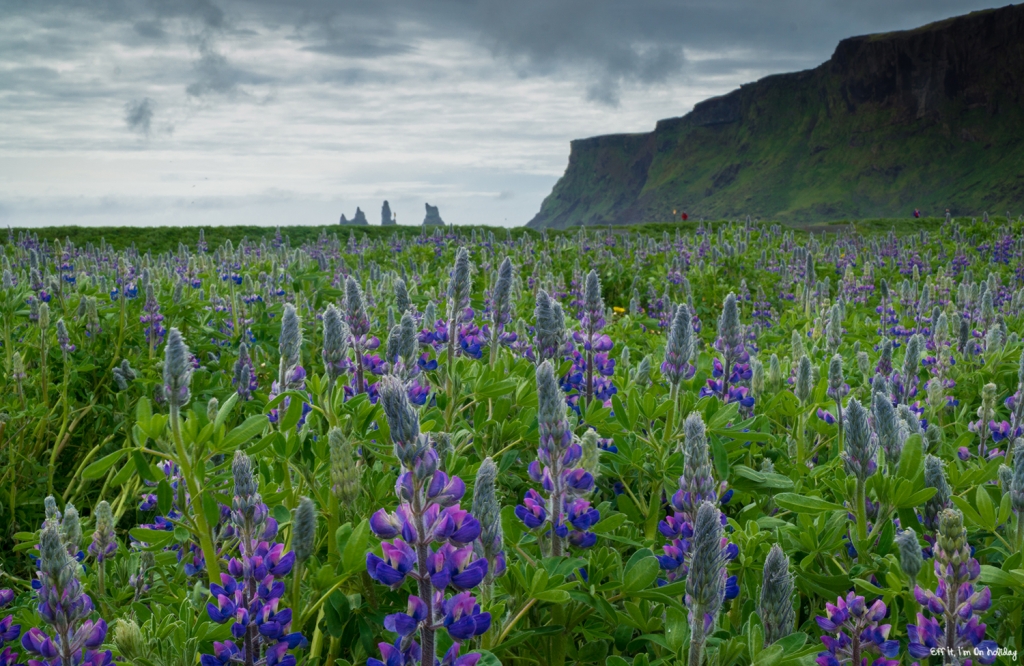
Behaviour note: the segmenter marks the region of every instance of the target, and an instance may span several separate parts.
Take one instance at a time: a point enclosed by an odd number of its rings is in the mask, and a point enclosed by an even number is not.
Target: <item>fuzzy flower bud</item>
[[[689,572],[686,581],[686,604],[690,611],[690,627],[700,624],[704,627],[705,636],[713,626],[725,597],[726,572],[725,567],[726,558],[723,546],[723,529],[720,510],[711,502],[702,502],[696,512],[691,542],[692,556]]]
[[[582,456],[579,464],[596,480],[600,473],[600,458],[599,435],[595,430],[589,429],[581,438],[580,442],[582,450]]]
[[[333,304],[329,304],[323,315],[323,344],[322,357],[329,380],[333,383],[343,374],[351,335],[348,325],[343,320],[340,312]]]
[[[317,515],[315,506],[310,498],[302,497],[298,505],[293,511],[292,523],[293,527],[292,548],[297,562],[304,563],[311,557],[314,551],[315,543]]]
[[[357,499],[360,489],[360,476],[350,443],[341,430],[333,427],[328,434],[328,439],[330,452],[332,492],[340,505],[345,506],[352,504]]]
[[[190,398],[190,386],[192,371],[190,360],[190,352],[177,328],[172,327],[169,331],[165,348],[165,356],[163,372],[164,383],[163,388],[165,397],[172,408],[179,408],[187,404]]]
[[[793,633],[795,618],[793,603],[794,582],[789,570],[789,558],[779,545],[775,544],[771,549],[764,563],[763,578],[758,612],[765,629],[764,643],[765,647]]]
[[[1013,510],[1019,514],[1024,514],[1024,439],[1019,438],[1015,440],[1013,451],[1013,458],[1012,479],[1009,489],[1011,496],[1011,503]]]
[[[911,528],[907,528],[898,534],[895,539],[899,552],[899,558],[901,569],[909,577],[911,584],[911,589],[915,585],[917,576],[921,569],[923,564],[923,560],[922,551],[915,531]]]
[[[70,555],[74,556],[79,552],[82,536],[82,532],[79,513],[72,503],[66,504],[61,523],[61,535]]]
[[[448,300],[448,317],[449,323],[459,318],[461,312],[468,306],[471,288],[471,266],[468,252],[465,247],[460,247],[456,254],[455,264],[450,278],[447,292]]]
[[[114,520],[109,503],[104,499],[96,507],[94,513],[96,527],[92,537],[92,543],[89,548],[89,552],[101,563],[115,552],[117,547],[114,530]]]
[[[925,456],[924,474],[925,488],[936,488],[936,492],[925,504],[923,511],[923,524],[930,529],[935,529],[938,525],[938,516],[941,511],[951,506],[951,491],[947,482],[941,460],[935,456],[929,454]]]
[[[806,405],[810,397],[812,388],[812,366],[809,358],[805,355],[800,357],[797,372],[795,384],[795,394],[802,404]]]
[[[842,318],[842,307],[837,303],[830,308],[829,317],[826,327],[826,343],[829,353],[834,354],[837,352],[842,342],[843,327]]]
[[[256,535],[266,518],[266,507],[263,503],[259,492],[256,474],[252,459],[240,450],[235,452],[232,464],[232,470],[234,485],[234,496],[232,500],[231,515],[232,520],[238,530],[244,534],[248,533],[250,537]]]
[[[828,390],[829,394],[833,399],[838,400],[842,397],[844,384],[843,367],[842,368],[843,358],[838,354],[834,354],[830,361],[828,372]]]
[[[862,482],[875,473],[877,465],[875,459],[877,454],[878,444],[872,439],[868,423],[868,413],[856,398],[851,398],[844,415],[846,436],[845,449],[842,454],[847,473],[857,477]]]
[[[290,303],[285,303],[279,340],[279,351],[286,371],[299,364],[301,357],[302,334],[301,323],[294,306]]]
[[[775,390],[782,386],[784,379],[782,365],[777,355],[773,353],[769,359],[768,378],[768,384]]]
[[[112,640],[119,654],[129,663],[146,663],[145,660],[150,656],[150,652],[138,624],[131,618],[123,618],[118,620],[112,633]]]
[[[345,287],[345,306],[347,323],[352,335],[357,338],[367,334],[370,329],[370,323],[365,307],[362,289],[357,281],[351,275],[346,278]]]
[[[536,378],[538,394],[538,417],[540,436],[540,445],[539,449],[541,460],[546,465],[564,452],[573,441],[566,414],[566,406],[563,394],[554,375],[553,367],[549,361],[545,361],[537,367]]]
[[[719,322],[719,338],[722,339],[729,354],[735,353],[742,346],[742,331],[740,325],[739,312],[735,294],[730,292],[726,298],[723,305],[723,310]]]
[[[535,312],[536,350],[538,358],[542,360],[556,357],[565,337],[564,320],[557,303],[552,300],[544,289],[538,291]]]
[[[400,313],[404,313],[411,310],[411,303],[408,292],[407,285],[404,279],[399,278],[395,283],[394,289],[395,299],[395,308]]]
[[[750,360],[751,375],[750,384],[751,393],[756,397],[760,397],[765,392],[765,371],[763,363],[757,357],[752,357]]]
[[[692,374],[689,360],[693,351],[692,327],[690,311],[685,304],[681,304],[676,309],[666,343],[664,360],[661,366],[661,370],[663,374],[673,386],[677,386],[681,381]]]
[[[489,456],[480,464],[475,481],[471,513],[479,522],[481,529],[479,537],[474,543],[474,551],[478,557],[486,558],[489,563],[487,578],[489,579],[499,576],[505,571],[505,562],[503,548],[503,534],[501,522],[501,507],[496,497],[495,486],[498,468]]]
[[[428,447],[427,439],[420,434],[418,413],[409,400],[404,383],[394,376],[384,376],[379,385],[379,402],[382,406],[388,423],[396,455],[406,469],[412,469]]]
[[[601,292],[601,283],[596,271],[592,270],[586,276],[584,299],[584,317],[583,321],[584,327],[589,332],[593,332],[601,329],[605,323],[604,316],[604,303]]]
[[[900,436],[899,425],[895,410],[887,397],[879,393],[874,393],[872,408],[875,426],[878,436],[879,443],[885,455],[887,465],[892,471],[898,463],[902,451],[903,441]]]
[[[513,267],[510,259],[505,257],[499,267],[498,274],[491,297],[492,323],[495,329],[500,329],[512,319],[510,295],[513,277]]]

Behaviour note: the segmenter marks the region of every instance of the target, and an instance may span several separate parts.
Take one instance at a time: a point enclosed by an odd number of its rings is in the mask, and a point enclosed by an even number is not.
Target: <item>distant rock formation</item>
[[[445,224],[439,214],[438,206],[432,206],[428,203],[425,203],[426,214],[423,223],[424,226],[444,226]]]
[[[397,223],[393,215],[388,201],[386,199],[383,203],[381,215],[381,226],[395,226]]]
[[[341,225],[358,226],[368,226],[369,223],[364,213],[358,206],[355,215],[351,220],[347,219],[343,213],[338,223]]]

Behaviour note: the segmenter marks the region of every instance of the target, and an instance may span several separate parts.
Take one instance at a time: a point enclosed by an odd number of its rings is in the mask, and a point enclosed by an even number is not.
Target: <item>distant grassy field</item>
[[[184,227],[102,227],[55,226],[36,228],[11,228],[15,238],[24,233],[32,233],[41,241],[70,240],[75,246],[99,245],[102,241],[116,249],[125,249],[133,245],[140,251],[164,252],[177,249],[179,244],[195,247],[202,229],[209,247],[216,247],[230,239],[234,245],[245,239],[257,242],[274,240],[277,229],[273,227],[252,226]],[[891,229],[902,235],[925,230],[937,229],[943,218],[884,218],[886,219],[846,220],[808,225],[782,224],[798,232],[835,233],[851,226],[861,233],[888,233]],[[411,238],[424,233],[422,227],[402,226],[385,228],[377,226],[357,227],[333,225],[329,226],[283,226],[279,228],[282,236],[295,246],[314,241],[322,234],[334,235],[345,240],[350,233],[378,238],[387,237],[394,233]],[[597,227],[618,232],[639,232],[654,234],[695,228],[700,222],[690,220],[686,222],[656,222],[614,227]],[[540,232],[522,227],[456,226],[460,234],[491,233],[502,240],[509,232],[514,239],[524,235],[540,236]],[[578,227],[565,230],[547,230],[548,235],[574,234]],[[1005,217],[992,217],[991,221],[998,226],[1005,222]],[[705,225],[716,226],[728,220],[705,221]],[[432,227],[426,233],[434,233]]]

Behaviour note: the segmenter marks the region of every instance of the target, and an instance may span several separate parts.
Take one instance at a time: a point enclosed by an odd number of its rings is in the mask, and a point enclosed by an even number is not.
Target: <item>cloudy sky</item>
[[[439,206],[444,220],[458,224],[520,225],[530,219],[565,168],[571,139],[607,133],[650,131],[658,119],[685,114],[697,102],[768,74],[814,67],[829,57],[839,39],[852,35],[901,29],[1000,3],[970,0],[137,0],[0,0],[0,226],[99,225],[329,224],[361,207],[373,223],[379,223],[381,202],[388,198],[402,225],[422,222],[425,201]]]

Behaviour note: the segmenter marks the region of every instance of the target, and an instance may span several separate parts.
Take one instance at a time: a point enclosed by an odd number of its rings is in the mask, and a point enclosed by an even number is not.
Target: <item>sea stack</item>
[[[386,199],[383,203],[381,215],[381,226],[396,226],[396,221],[394,218],[388,201]]]
[[[425,226],[444,226],[445,224],[439,214],[438,206],[432,206],[428,203],[425,204],[426,213],[423,224]]]

